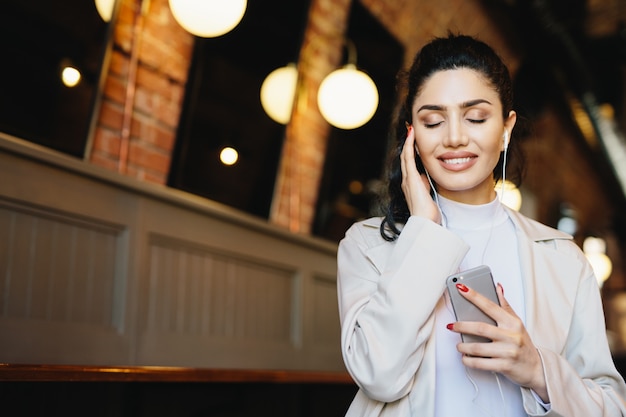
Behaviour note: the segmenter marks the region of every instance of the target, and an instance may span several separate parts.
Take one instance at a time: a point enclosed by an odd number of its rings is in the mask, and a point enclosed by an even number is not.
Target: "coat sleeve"
[[[550,409],[547,413],[536,404],[529,390],[523,389],[524,404],[529,415],[597,417],[609,417],[626,416],[626,386],[622,377],[615,368],[608,344],[602,303],[596,279],[588,262],[583,257],[584,273],[576,295],[570,327],[564,351],[559,353],[540,347],[539,351],[544,367],[550,401]]]
[[[338,251],[338,292],[341,327],[342,354],[348,371],[362,390],[372,399],[384,402],[391,402],[403,397],[410,392],[415,374],[422,362],[425,346],[429,339],[434,325],[434,309],[444,291],[446,277],[456,271],[468,248],[462,240],[437,224],[419,217],[411,217],[406,224],[398,240],[392,243],[364,236],[364,227],[358,224],[350,228],[341,242]]]

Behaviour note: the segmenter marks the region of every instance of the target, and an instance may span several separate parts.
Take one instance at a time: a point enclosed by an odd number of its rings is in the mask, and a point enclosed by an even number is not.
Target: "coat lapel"
[[[508,210],[517,231],[520,260],[525,291],[526,327],[534,342],[537,346],[547,348],[555,352],[562,352],[570,325],[571,311],[574,305],[579,278],[583,267],[582,263],[574,260],[556,249],[559,240],[572,240],[571,236],[526,218],[514,211]]]
[[[395,245],[383,240],[380,236],[379,228],[383,218],[376,217],[370,218],[364,221],[364,225],[368,228],[364,233],[367,239],[367,248],[365,252],[366,255],[369,260],[376,269],[378,273],[382,275],[382,273],[385,269],[386,264],[391,255],[391,253]]]

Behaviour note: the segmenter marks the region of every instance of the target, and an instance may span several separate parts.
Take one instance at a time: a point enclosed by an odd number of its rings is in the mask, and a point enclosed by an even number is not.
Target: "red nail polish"
[[[468,292],[469,290],[469,288],[463,284],[461,283],[457,283],[456,285],[457,289],[458,289],[463,292]]]
[[[499,283],[497,284],[500,288],[503,296],[504,296],[504,290],[503,286]]]
[[[454,324],[452,323],[450,323],[446,325],[446,328],[449,330],[453,330]]]

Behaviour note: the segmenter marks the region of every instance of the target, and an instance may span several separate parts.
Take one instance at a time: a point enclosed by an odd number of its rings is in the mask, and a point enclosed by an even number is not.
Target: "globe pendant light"
[[[261,87],[260,98],[262,106],[266,113],[275,121],[282,124],[287,124],[291,117],[292,110],[295,97],[298,73],[296,65],[292,63],[286,66],[276,69],[269,74],[264,81]]]
[[[66,87],[75,87],[80,82],[81,78],[81,74],[79,70],[75,67],[70,65],[67,65],[62,69],[61,74],[61,79],[63,83]]]
[[[610,259],[606,254],[606,242],[600,238],[590,236],[586,238],[583,243],[583,251],[592,267],[599,285],[602,286],[604,282],[610,277],[612,270],[612,263]]]
[[[349,64],[334,71],[325,78],[320,85],[318,92],[318,106],[323,117],[333,126],[344,129],[353,129],[361,126],[368,122],[377,110],[379,97],[376,85],[367,74],[357,69],[355,65]]]
[[[505,180],[503,185],[501,180],[498,180],[495,186],[495,190],[501,202],[510,208],[514,210],[519,211],[521,207],[522,202],[522,198],[520,190],[515,186],[515,184],[507,180]]]
[[[357,70],[354,65],[347,65],[331,73],[321,82],[317,97],[317,103],[324,119],[333,126],[343,129],[353,129],[362,126],[370,120],[378,107],[378,89],[370,77],[362,71]]]
[[[229,166],[234,165],[238,160],[239,155],[236,149],[228,146],[223,148],[220,152],[220,160],[224,165]]]
[[[247,0],[169,0],[170,9],[176,21],[185,29],[194,35],[207,38],[218,37],[232,30],[242,19],[247,6]]]
[[[98,12],[103,21],[108,22],[111,20],[112,15],[115,4],[115,0],[95,0],[95,5]]]
[[[327,122],[336,127],[344,129],[353,129],[361,126],[368,122],[377,110],[379,98],[377,87],[370,77],[364,72],[357,69],[356,48],[354,43],[348,38],[344,38],[343,41],[348,53],[347,65],[330,73],[321,83],[318,90],[317,101],[320,112]]]

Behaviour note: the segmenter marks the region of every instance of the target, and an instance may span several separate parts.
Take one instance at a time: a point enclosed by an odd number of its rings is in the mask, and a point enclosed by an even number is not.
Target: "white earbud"
[[[505,190],[506,173],[507,155],[507,151],[509,143],[509,135],[508,130],[504,129],[503,139],[504,147],[503,151],[504,153],[503,157],[502,172],[501,184],[500,201],[503,201]]]

